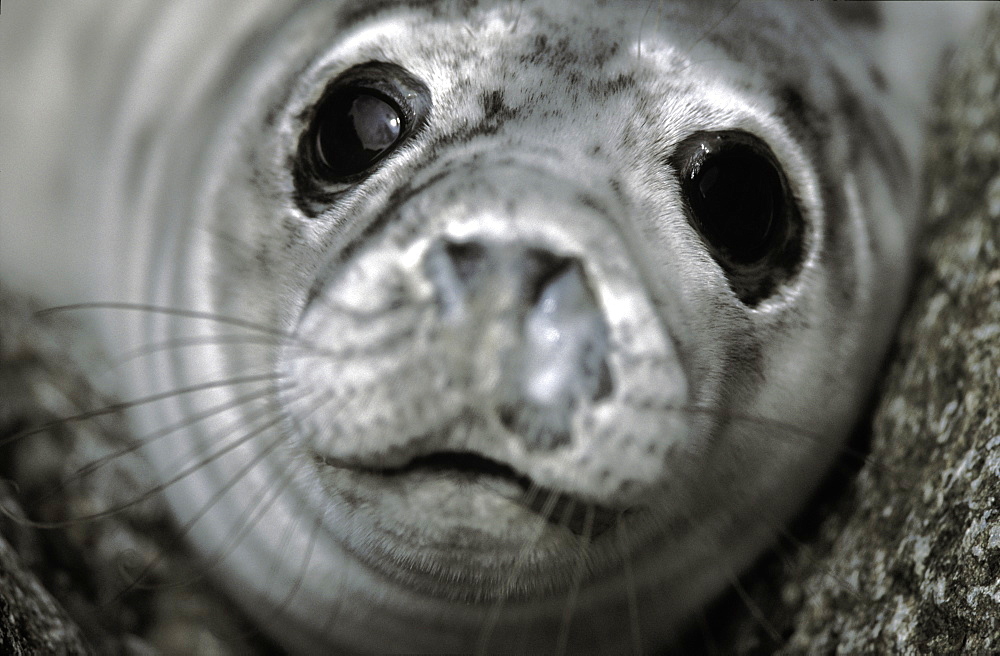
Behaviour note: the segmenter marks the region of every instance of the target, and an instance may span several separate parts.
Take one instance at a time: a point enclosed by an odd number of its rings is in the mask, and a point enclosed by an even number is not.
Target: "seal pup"
[[[213,578],[269,632],[292,651],[610,651],[660,647],[768,545],[836,456],[866,396],[902,305],[912,253],[916,116],[893,105],[893,88],[840,23],[810,4],[733,4],[442,0],[411,3],[243,3],[236,9],[191,2],[128,6],[109,24],[101,3],[38,11],[36,34],[71,34],[91,47],[60,61],[58,49],[12,68],[24,97],[4,106],[25,129],[6,134],[4,209],[17,219],[4,258],[40,237],[63,269],[6,265],[2,275],[50,290],[49,297],[108,301],[95,324],[109,343],[149,347],[115,371],[135,403],[130,415],[151,468],[150,491],[161,491]]]

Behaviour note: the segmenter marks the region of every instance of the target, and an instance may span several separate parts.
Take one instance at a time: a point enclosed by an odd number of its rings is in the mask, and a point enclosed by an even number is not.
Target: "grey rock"
[[[0,481],[0,505],[5,513],[0,516],[0,653],[20,655],[49,654],[88,654],[83,634],[61,605],[44,586],[28,565],[40,565],[44,558],[33,534],[22,522],[24,515],[16,501],[13,486]],[[29,425],[40,425],[52,419],[37,398],[29,382],[56,379],[64,386],[75,387],[74,377],[52,367],[66,353],[58,341],[51,338],[60,331],[50,329],[34,319],[29,305],[0,286],[0,464],[6,470],[10,464],[10,448]],[[36,462],[36,467],[45,468],[46,462]],[[4,471],[4,479],[12,473]]]

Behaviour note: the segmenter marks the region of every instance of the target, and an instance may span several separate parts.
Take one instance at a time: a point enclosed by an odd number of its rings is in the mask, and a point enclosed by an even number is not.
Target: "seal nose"
[[[515,311],[526,310],[537,302],[546,286],[560,273],[573,265],[575,259],[556,255],[543,249],[512,244],[487,244],[477,241],[460,242],[442,239],[428,255],[428,271],[438,293],[438,301],[443,312],[448,315],[467,310],[486,294],[500,292],[518,307],[510,308]],[[497,303],[502,299],[494,298]]]
[[[572,410],[581,403],[597,401],[610,393],[612,386],[607,362],[608,330],[599,303],[588,281],[583,265],[577,258],[556,254],[544,248],[515,242],[458,241],[441,239],[429,249],[425,262],[426,273],[434,287],[441,319],[466,332],[478,353],[471,354],[472,360],[495,362],[494,375],[479,369],[472,376],[491,380],[486,384],[500,420],[509,429],[523,436],[535,448],[554,448],[570,442]]]

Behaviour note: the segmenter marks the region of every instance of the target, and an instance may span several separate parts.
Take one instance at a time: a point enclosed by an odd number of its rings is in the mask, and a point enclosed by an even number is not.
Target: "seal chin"
[[[591,501],[573,493],[542,486],[510,465],[473,452],[435,451],[413,457],[406,464],[378,467],[358,465],[313,453],[318,479],[332,503],[346,510],[337,532],[347,550],[364,565],[417,592],[464,602],[537,598],[563,593],[573,583],[581,554],[596,555],[605,541],[612,540],[616,530],[625,530],[635,516],[646,513],[642,506],[618,506]]]

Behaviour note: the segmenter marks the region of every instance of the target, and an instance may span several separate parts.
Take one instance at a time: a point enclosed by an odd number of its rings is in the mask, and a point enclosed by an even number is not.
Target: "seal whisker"
[[[657,0],[649,0],[638,26],[638,32],[636,38],[636,59],[639,60],[642,58],[642,33],[648,16],[655,4],[662,6],[662,3]]]
[[[739,5],[742,0],[733,0],[716,20],[704,30],[696,40],[688,45],[686,53],[690,55],[699,44],[712,35],[720,28],[722,24],[732,16],[735,10]]]
[[[176,474],[165,479],[164,482],[150,489],[146,492],[127,502],[116,504],[102,511],[77,517],[71,520],[47,522],[28,522],[27,525],[37,528],[63,528],[76,523],[108,517],[162,493],[165,489],[189,476],[193,473],[249,442],[265,431],[276,425],[284,419],[280,416],[269,421],[264,425],[245,433],[237,439],[214,452],[207,455],[197,463],[184,467]],[[328,400],[328,395],[324,400]]]
[[[130,361],[165,351],[194,348],[201,346],[239,345],[281,346],[288,343],[288,341],[268,336],[237,334],[226,334],[181,338],[175,338],[145,345],[119,354],[115,359],[115,364],[120,365]],[[314,348],[308,345],[298,344],[299,348],[307,349]]]
[[[137,571],[128,573],[130,579],[128,583],[109,603],[123,599],[129,592],[136,589],[149,590],[158,590],[190,586],[204,579],[212,568],[220,563],[226,556],[225,549],[220,549],[218,553],[212,554],[199,561],[200,572],[185,579],[174,580],[168,583],[155,583],[143,584],[143,581],[157,569],[171,547],[175,547],[183,542],[195,525],[209,508],[220,500],[226,491],[213,497],[196,516],[177,529],[164,549]],[[269,493],[261,496],[249,510],[252,514],[241,518],[235,536],[231,531],[227,537],[232,542],[225,547],[232,548],[253,527],[252,518],[258,516],[269,507],[291,480],[287,474]]]
[[[41,317],[52,314],[88,310],[113,310],[142,312],[152,314],[161,314],[185,319],[202,320],[239,327],[291,341],[297,341],[301,339],[298,335],[243,319],[225,316],[215,313],[137,303],[111,302],[89,302],[62,305],[45,308],[36,312],[36,316]]]
[[[306,574],[312,561],[319,532],[322,526],[321,518],[314,518],[311,524],[309,536],[306,542],[307,546],[298,569],[299,574],[293,578],[293,582],[282,599],[276,605],[277,612],[287,615],[289,606],[302,588],[306,581]],[[268,582],[276,576],[277,568],[272,566],[268,571]],[[333,620],[328,618],[324,625],[324,629],[328,630]]]
[[[95,473],[104,467],[126,456],[134,453],[154,442],[221,413],[265,397],[274,392],[269,388],[241,396],[210,408],[205,411],[192,415],[141,438],[131,439],[122,447],[83,465],[56,483],[55,487],[44,495],[33,500],[30,504],[44,504],[48,499],[57,497],[71,485]]]
[[[780,644],[782,640],[780,632],[774,626],[764,613],[759,605],[748,593],[743,585],[735,574],[730,574],[730,583],[731,587],[739,596],[744,605],[749,611],[754,620],[767,634],[775,644]]]
[[[225,537],[224,544],[213,553],[209,554],[200,561],[201,572],[198,576],[171,582],[168,587],[179,587],[192,584],[203,578],[212,569],[220,564],[248,533],[254,525],[254,519],[260,517],[280,496],[281,491],[285,489],[295,477],[290,469],[267,493],[258,497],[242,516],[237,524],[230,528]],[[208,511],[233,489],[233,487],[266,458],[283,442],[283,436],[280,435],[271,441],[252,459],[245,464],[232,476],[180,527],[172,538],[174,544],[179,544],[204,517]],[[137,588],[154,589],[165,587],[153,585],[140,586],[141,582],[155,570],[167,551],[165,549],[149,562],[136,574],[125,588],[120,591],[114,601],[121,599],[130,591]],[[322,402],[315,406],[314,410],[321,406]]]
[[[688,413],[694,415],[704,415],[726,422],[744,423],[773,430],[772,437],[784,440],[802,439],[819,444],[825,444],[828,439],[826,433],[814,430],[785,421],[770,417],[701,405],[664,403],[651,399],[624,399],[622,405],[638,412],[646,412],[670,414],[675,413]],[[859,462],[892,474],[894,470],[887,464],[878,462],[866,452],[846,444],[839,447],[840,452]]]
[[[276,373],[238,377],[196,384],[125,401],[111,403],[101,408],[54,420],[33,428],[22,431],[8,437],[0,439],[0,449],[31,436],[42,433],[66,424],[88,420],[102,416],[116,413],[133,408],[189,394],[194,394],[212,389],[229,387],[249,383],[280,380],[282,376]]]
[[[643,646],[641,625],[639,615],[639,606],[637,588],[633,565],[624,541],[624,532],[620,530],[616,534],[617,547],[619,551],[624,575],[624,583],[628,610],[629,630],[631,641],[632,652],[637,655],[643,653]],[[624,513],[619,512],[618,524],[622,526]]]
[[[730,588],[737,594],[742,604],[750,613],[755,623],[762,628],[769,637],[777,644],[781,644],[781,635],[764,613],[760,606],[749,594],[739,579],[738,573],[728,566],[723,573],[727,580]],[[703,543],[707,548],[716,551],[724,550],[726,546],[718,535],[713,540],[711,536],[705,536]],[[688,520],[697,526],[697,518],[689,516]]]
[[[489,652],[490,639],[496,626],[499,621],[503,606],[507,598],[509,588],[513,586],[519,571],[523,566],[531,551],[532,544],[526,543],[519,551],[511,568],[509,576],[510,583],[491,605],[490,610],[486,615],[478,636],[474,653],[478,656],[483,656]],[[542,491],[541,487],[532,482],[522,498],[523,503],[528,506],[533,506],[538,496]],[[554,492],[550,492],[540,513],[547,520],[554,510],[557,496]]]
[[[808,544],[796,536],[783,526],[774,526],[775,533],[784,541],[789,544],[798,552],[802,553],[807,560],[815,567],[821,567],[823,563],[822,559],[816,554],[814,549]],[[857,586],[841,576],[829,569],[824,573],[838,583],[841,589],[845,591],[858,602],[864,601],[861,591]]]
[[[594,526],[595,510],[593,504],[587,503],[585,510],[584,529],[578,546],[572,584],[569,591],[556,644],[555,654],[567,654],[570,628],[581,585],[585,575],[587,550],[590,544]]]

